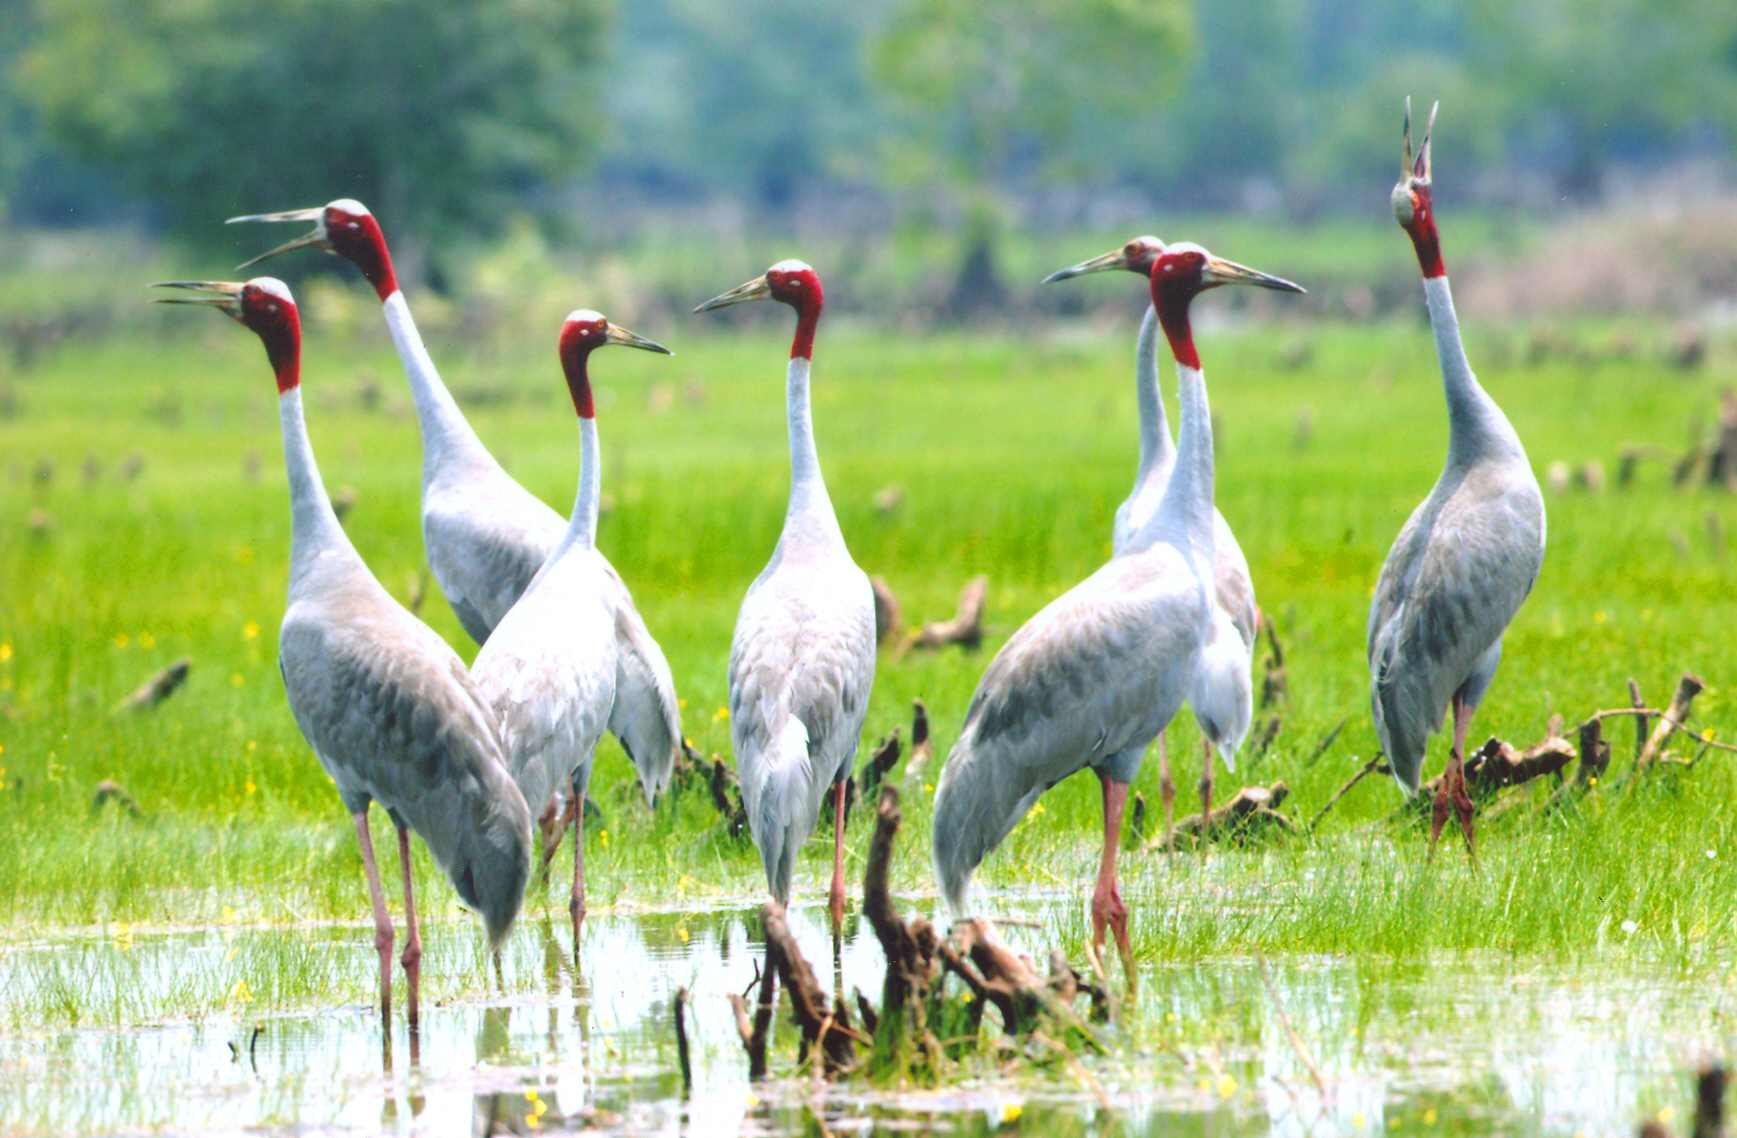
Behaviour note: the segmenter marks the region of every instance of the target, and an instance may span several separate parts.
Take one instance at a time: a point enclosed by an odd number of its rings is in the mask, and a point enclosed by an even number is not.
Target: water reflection
[[[1729,1015],[1722,989],[1659,971],[1516,970],[1510,960],[1456,961],[1452,999],[1423,965],[1325,957],[1258,962],[1236,959],[1149,968],[1110,1056],[997,1077],[991,1071],[944,1090],[832,1087],[790,1073],[795,1029],[782,1023],[773,1041],[774,1079],[752,1086],[726,994],[746,987],[763,952],[753,907],[588,917],[576,963],[565,922],[528,915],[502,955],[503,992],[468,922],[426,926],[424,1025],[414,1036],[399,1023],[385,1039],[367,1001],[376,966],[369,937],[352,926],[136,932],[123,950],[100,936],[7,947],[0,955],[0,1017],[18,1023],[61,1006],[86,1018],[152,1026],[15,1031],[0,1035],[0,1132],[307,1130],[377,1133],[544,1133],[576,1130],[690,1136],[749,1134],[1166,1135],[1611,1132],[1680,1097],[1693,1061],[1729,1049]],[[832,983],[878,997],[882,960],[866,924],[848,923]],[[793,911],[790,923],[804,952],[821,965],[832,956],[824,906]],[[694,1086],[684,1099],[673,1037],[672,998],[688,987]],[[249,1008],[299,992],[356,992],[354,1005],[263,1016]],[[1043,930],[1009,927],[1007,938],[1028,952],[1047,947]]]

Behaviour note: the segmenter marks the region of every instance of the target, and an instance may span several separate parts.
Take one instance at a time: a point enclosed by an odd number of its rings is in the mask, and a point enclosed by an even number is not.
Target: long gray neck
[[[563,552],[572,547],[594,548],[599,513],[601,468],[597,428],[595,418],[580,417],[578,421],[581,453],[579,483],[575,502],[568,526],[562,538],[548,559],[551,563]]]
[[[1156,471],[1161,475],[1166,474],[1176,458],[1176,449],[1170,437],[1158,380],[1157,343],[1158,322],[1155,308],[1149,305],[1140,327],[1136,346],[1135,381],[1139,426],[1140,452],[1135,484],[1136,493]]]
[[[319,567],[322,559],[335,555],[355,560],[359,565],[360,559],[338,521],[322,483],[305,427],[300,386],[280,394],[280,416],[292,515],[290,574],[290,593],[295,596],[298,583]]]
[[[423,343],[402,292],[397,290],[382,303],[385,319],[410,384],[423,442],[423,482],[426,487],[445,460],[460,456],[493,461],[442,381]]]
[[[1156,511],[1137,531],[1129,549],[1135,551],[1150,547],[1156,541],[1169,540],[1185,550],[1206,583],[1213,580],[1215,555],[1213,530],[1214,458],[1210,411],[1202,371],[1179,363],[1180,397],[1179,444],[1172,473]]]
[[[786,533],[799,528],[819,536],[835,536],[842,543],[842,534],[825,487],[814,440],[810,396],[810,360],[797,355],[790,360],[787,373],[787,415],[791,469],[791,489],[785,525]]]
[[[1435,338],[1449,416],[1450,433],[1447,462],[1449,467],[1465,467],[1484,457],[1525,457],[1517,435],[1503,413],[1478,383],[1465,355],[1447,276],[1424,277],[1424,287]]]

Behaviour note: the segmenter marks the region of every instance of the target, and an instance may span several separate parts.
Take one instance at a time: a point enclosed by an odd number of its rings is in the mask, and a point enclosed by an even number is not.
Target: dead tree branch
[[[951,644],[958,644],[969,652],[981,646],[983,617],[986,604],[988,581],[987,575],[979,575],[968,582],[961,595],[957,614],[952,620],[927,623],[906,642],[905,650],[939,648]]]
[[[1704,682],[1692,673],[1685,672],[1680,678],[1671,702],[1636,757],[1633,770],[1636,774],[1642,773],[1658,762],[1664,746],[1687,718],[1692,701],[1705,687]]]
[[[156,706],[170,697],[187,679],[191,664],[190,657],[181,657],[158,672],[143,685],[120,702],[114,710],[115,714],[142,711]]]
[[[782,907],[770,899],[761,906],[760,915],[766,938],[769,973],[776,971],[788,994],[796,1022],[802,1034],[804,1053],[819,1050],[825,1077],[832,1078],[856,1066],[855,1044],[861,1038],[851,1025],[848,1009],[841,1000],[829,1005],[826,991],[803,956],[784,918]]]
[[[1270,824],[1288,834],[1296,832],[1299,828],[1294,821],[1276,810],[1289,794],[1289,788],[1283,781],[1276,781],[1269,787],[1245,787],[1230,799],[1204,816],[1197,814],[1177,820],[1170,834],[1155,839],[1147,845],[1146,849],[1174,849],[1178,838],[1187,838],[1195,842],[1240,839],[1246,835],[1251,827],[1258,824]]]

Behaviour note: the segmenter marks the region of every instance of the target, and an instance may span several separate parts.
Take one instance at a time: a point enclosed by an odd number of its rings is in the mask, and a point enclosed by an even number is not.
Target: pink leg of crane
[[[552,798],[537,821],[542,843],[540,878],[546,879],[550,864],[568,827],[575,819],[573,801],[570,797],[564,801]]]
[[[1214,780],[1214,749],[1210,742],[1203,739],[1203,773],[1198,784],[1202,807],[1202,838],[1206,836],[1206,823],[1210,816],[1212,807]]]
[[[1170,841],[1173,831],[1174,803],[1176,792],[1169,761],[1166,729],[1158,735],[1159,788],[1164,820],[1166,844]]]
[[[587,911],[585,897],[583,843],[583,819],[584,795],[576,790],[573,796],[575,813],[574,830],[575,857],[572,890],[569,905],[574,935],[574,950],[577,957],[581,926]]]
[[[835,786],[835,846],[834,871],[829,896],[831,924],[835,945],[840,941],[845,910],[845,890],[843,878],[843,849],[845,818],[844,804],[846,784],[843,780]]]
[[[1104,838],[1100,869],[1091,904],[1094,949],[1101,951],[1104,943],[1106,926],[1114,933],[1126,976],[1132,981],[1135,975],[1133,957],[1127,929],[1127,910],[1119,895],[1116,864],[1122,821],[1130,784],[1099,775],[1103,792]]]
[[[381,976],[380,1003],[383,1022],[390,1027],[391,977],[391,956],[394,939],[393,926],[387,910],[372,845],[367,813],[365,809],[352,816],[358,835],[368,882],[375,925],[375,945],[379,956]]]
[[[1433,854],[1451,808],[1456,817],[1467,845],[1468,855],[1475,865],[1474,804],[1469,795],[1463,768],[1465,740],[1472,712],[1456,695],[1452,703],[1453,725],[1453,744],[1434,799],[1430,847]]]
[[[414,1034],[419,1025],[419,985],[422,948],[415,908],[409,830],[400,825],[397,829],[398,847],[403,879],[407,929],[406,943],[400,960],[407,980],[407,1021]]]

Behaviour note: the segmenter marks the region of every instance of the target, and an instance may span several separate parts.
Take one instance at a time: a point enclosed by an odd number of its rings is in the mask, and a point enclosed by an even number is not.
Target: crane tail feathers
[[[789,716],[760,758],[758,775],[752,788],[744,786],[745,798],[751,793],[752,800],[745,803],[754,840],[761,854],[770,892],[781,905],[787,904],[798,852],[813,830],[818,814],[818,803],[810,803],[813,774],[809,760],[807,728],[797,716]]]

